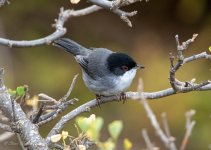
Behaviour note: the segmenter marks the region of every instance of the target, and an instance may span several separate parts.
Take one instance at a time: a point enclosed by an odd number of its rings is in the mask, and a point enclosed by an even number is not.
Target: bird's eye
[[[130,69],[126,66],[122,66],[122,68],[125,72],[129,70]]]

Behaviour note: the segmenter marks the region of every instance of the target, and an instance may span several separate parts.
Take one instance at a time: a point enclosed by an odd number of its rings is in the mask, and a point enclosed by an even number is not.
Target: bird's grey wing
[[[75,57],[76,60],[85,72],[91,76],[92,76],[90,72],[89,73],[88,64],[89,62],[87,58],[83,56],[79,55]]]
[[[92,53],[91,52],[87,59],[88,61],[88,63],[89,73],[93,75],[94,78],[101,78],[109,73],[107,67],[107,59],[109,55],[109,54],[113,53],[113,52],[107,49],[103,48],[93,48]]]
[[[77,61],[85,72],[87,74],[93,79],[102,78],[104,76],[109,74],[107,67],[107,59],[110,53],[112,53],[113,52],[109,50],[104,48],[93,48],[91,52],[88,55],[84,56],[79,55],[75,56],[76,61]]]

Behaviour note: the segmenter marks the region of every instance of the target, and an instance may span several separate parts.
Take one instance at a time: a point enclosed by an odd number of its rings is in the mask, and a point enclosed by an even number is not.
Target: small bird
[[[136,74],[137,68],[144,68],[144,66],[138,64],[129,56],[123,53],[117,53],[105,48],[95,48],[89,49],[82,46],[70,39],[66,38],[61,38],[54,41],[53,44],[55,46],[61,48],[70,53],[74,56],[77,63],[79,63],[82,68],[82,75],[85,85],[94,93],[95,93],[98,106],[100,107],[101,96],[109,96],[116,95],[120,94],[120,100],[123,99],[125,100],[126,98],[124,91],[128,89],[132,82]]]

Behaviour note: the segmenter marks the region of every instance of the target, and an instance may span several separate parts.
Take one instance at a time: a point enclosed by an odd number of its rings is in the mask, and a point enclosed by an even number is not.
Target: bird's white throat
[[[124,91],[124,90],[128,89],[132,82],[132,81],[134,78],[136,74],[137,69],[134,68],[126,72],[121,76],[119,76],[117,81],[116,82],[118,83],[116,83],[120,91]]]

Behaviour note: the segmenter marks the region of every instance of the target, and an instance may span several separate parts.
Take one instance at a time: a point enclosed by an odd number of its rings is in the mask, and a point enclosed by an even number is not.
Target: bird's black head
[[[123,53],[114,53],[110,54],[110,55],[107,60],[108,66],[108,68],[113,74],[118,75],[122,75],[126,72],[133,68],[138,67],[136,68],[141,68],[139,64],[138,66],[137,63],[129,56]]]

